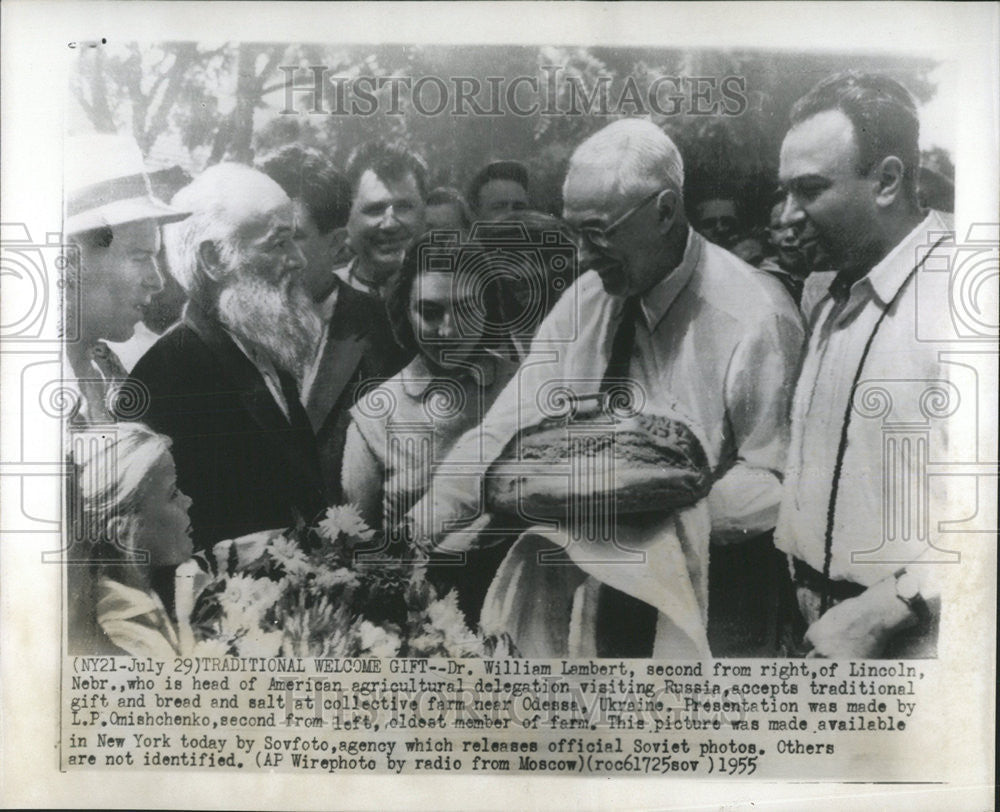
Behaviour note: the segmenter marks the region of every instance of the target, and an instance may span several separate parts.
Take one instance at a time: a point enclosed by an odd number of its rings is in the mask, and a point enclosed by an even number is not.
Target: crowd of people
[[[78,138],[69,150],[80,165],[67,168],[67,232],[80,257],[67,310],[66,370],[76,396],[70,431],[74,478],[71,535],[87,551],[70,576],[71,647],[179,652],[186,631],[177,586],[177,567],[225,540],[314,520],[330,505],[353,503],[370,526],[400,537],[422,554],[463,553],[465,564],[441,575],[458,588],[468,621],[512,636],[520,651],[550,656],[919,656],[934,652],[940,588],[919,561],[857,565],[852,552],[872,547],[881,536],[881,442],[871,421],[851,419],[858,380],[881,376],[918,381],[942,378],[935,356],[914,340],[914,277],[933,253],[951,251],[950,224],[921,184],[916,108],[907,90],[887,77],[849,72],[824,79],[796,104],[780,151],[780,188],[761,230],[751,227],[737,188],[685,200],[685,161],[670,137],[649,121],[627,118],[610,123],[579,145],[568,164],[560,216],[532,210],[529,170],[518,160],[493,161],[476,173],[466,189],[431,188],[420,156],[384,142],[364,143],[340,170],[318,150],[290,144],[250,165],[223,162],[185,180],[167,205],[154,196],[136,143],[118,135]],[[505,537],[484,506],[484,481],[512,439],[547,416],[540,393],[554,381],[582,403],[622,383],[639,411],[681,419],[699,439],[710,469],[711,490],[695,505],[673,513],[656,507],[616,519],[613,547],[643,554],[617,568],[572,551],[572,531],[511,524]],[[530,545],[562,549],[574,579],[552,578]],[[155,302],[169,293],[177,310],[169,320]]]

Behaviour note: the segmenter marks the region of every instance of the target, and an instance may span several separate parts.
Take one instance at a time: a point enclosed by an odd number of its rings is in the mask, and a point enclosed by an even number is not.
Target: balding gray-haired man
[[[465,437],[452,452],[455,459],[468,459],[473,442],[482,444],[483,471],[538,410],[537,392],[553,380],[565,380],[572,387],[596,391],[611,369],[639,393],[649,409],[671,408],[687,415],[700,429],[715,482],[707,499],[715,547],[768,534],[775,525],[788,437],[788,412],[804,338],[801,316],[779,283],[692,231],[683,207],[683,160],[670,138],[650,122],[630,118],[612,123],[589,138],[573,153],[564,187],[564,217],[580,232],[581,277],[542,324],[520,374],[498,399],[480,427]],[[475,515],[480,504],[477,478],[464,471],[462,477],[438,477],[425,503],[412,512],[416,533],[437,541],[457,519]],[[628,611],[621,625],[603,637],[612,644],[601,651],[602,621],[598,616],[598,654],[609,656],[650,656],[650,640],[630,640]],[[613,349],[624,347],[624,356],[612,364]],[[641,565],[635,565],[636,581],[646,577]],[[754,647],[744,640],[740,654]]]

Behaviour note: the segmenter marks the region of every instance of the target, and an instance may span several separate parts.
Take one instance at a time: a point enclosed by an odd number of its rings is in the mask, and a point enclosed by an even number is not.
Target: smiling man
[[[365,143],[353,152],[347,164],[347,174],[352,186],[353,196],[347,227],[348,245],[356,255],[351,262],[337,270],[338,275],[352,287],[379,298],[383,297],[386,284],[400,268],[406,251],[423,232],[425,226],[426,168],[419,157],[403,149],[374,141]]]
[[[919,128],[915,105],[907,90],[889,77],[850,72],[826,78],[795,104],[781,150],[780,179],[787,195],[780,225],[794,229],[799,244],[817,270],[836,270],[836,277],[812,314],[811,335],[793,405],[792,434],[785,492],[776,533],[776,544],[792,556],[799,607],[808,626],[804,641],[814,655],[832,657],[921,656],[933,652],[935,604],[939,589],[931,562],[933,549],[916,533],[884,550],[896,533],[889,529],[894,521],[910,522],[905,499],[887,499],[890,462],[898,466],[901,482],[920,483],[921,472],[917,455],[888,458],[883,422],[867,414],[860,388],[876,382],[883,394],[891,389],[894,419],[917,402],[930,432],[927,452],[933,460],[945,458],[946,428],[924,404],[926,392],[948,392],[936,345],[917,341],[916,306],[917,276],[932,257],[934,268],[951,267],[952,223],[938,212],[920,210],[917,193]],[[932,491],[917,494],[918,502],[935,497]]]
[[[152,428],[172,438],[179,487],[192,498],[191,518],[196,549],[206,549],[217,541],[260,530],[293,525],[298,517],[311,521],[323,506],[321,477],[314,435],[299,399],[298,383],[312,362],[322,325],[302,284],[305,259],[296,241],[293,203],[274,181],[245,165],[220,164],[210,168],[174,196],[174,203],[193,212],[189,219],[164,231],[169,267],[190,297],[182,321],[157,341],[133,369],[133,378],[149,392],[149,408],[145,419]]]
[[[581,276],[572,291],[564,294],[539,329],[523,367],[527,372],[503,392],[484,420],[480,436],[463,438],[455,452],[469,453],[462,444],[482,442],[487,465],[539,407],[535,404],[539,388],[556,379],[595,393],[610,375],[628,384],[650,410],[678,408],[702,429],[715,483],[708,498],[712,541],[719,545],[767,536],[776,520],[787,441],[787,413],[804,337],[800,315],[777,281],[702,238],[689,227],[682,196],[684,167],[676,146],[659,128],[647,121],[628,119],[610,124],[583,143],[572,156],[564,188],[564,218],[580,232]],[[480,503],[473,476],[462,482],[440,482],[430,507],[418,506],[411,514],[419,530],[439,538],[443,522],[474,515]],[[608,614],[620,619],[609,625],[604,656],[649,656],[653,638],[629,620],[646,610],[631,596],[609,598]],[[742,611],[730,597],[739,589],[729,580],[752,565],[734,558],[725,571],[712,576],[734,611]],[[635,567],[635,581],[648,577],[641,564]],[[423,516],[433,516],[433,528],[420,527]]]
[[[359,388],[364,381],[391,377],[411,358],[394,343],[383,303],[349,285],[335,273],[351,208],[351,184],[321,152],[296,145],[287,145],[261,161],[259,168],[282,187],[292,200],[296,216],[296,236],[306,261],[301,277],[324,327],[312,362],[303,377],[299,393],[317,437],[327,502],[332,505],[342,501],[340,482],[345,438],[350,419],[349,409],[354,405]]]

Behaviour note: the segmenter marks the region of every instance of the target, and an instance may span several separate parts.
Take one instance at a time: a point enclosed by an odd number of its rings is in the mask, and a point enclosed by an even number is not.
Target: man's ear
[[[224,275],[224,266],[217,245],[212,240],[205,240],[198,245],[198,253],[199,261],[207,276],[214,281],[218,282]]]
[[[895,156],[886,156],[878,165],[875,170],[876,192],[876,204],[883,207],[891,205],[901,195],[905,170],[902,160]]]
[[[661,230],[665,233],[671,229],[677,217],[680,206],[680,199],[676,190],[669,188],[662,191],[659,195],[656,200],[657,215],[661,225]]]

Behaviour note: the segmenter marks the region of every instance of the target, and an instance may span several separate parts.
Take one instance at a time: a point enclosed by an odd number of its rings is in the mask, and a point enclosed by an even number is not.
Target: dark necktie
[[[653,648],[658,610],[649,605],[603,583],[599,591],[596,627],[596,650],[599,657],[651,657]],[[628,379],[631,360],[634,351],[636,322],[641,312],[641,297],[633,296],[626,299],[620,320],[613,338],[610,357],[600,388],[601,393],[608,391],[616,379]]]
[[[278,377],[283,395],[288,407],[289,423],[292,430],[289,436],[290,443],[298,457],[299,465],[303,462],[308,466],[308,470],[298,470],[301,480],[296,489],[302,515],[307,521],[311,521],[314,516],[323,505],[321,493],[322,474],[314,434],[306,412],[301,402],[298,388],[293,376],[282,370],[278,370]]]
[[[636,321],[641,312],[641,297],[633,296],[625,300],[620,319],[613,338],[609,360],[600,388],[600,392],[606,392],[611,386],[614,379],[628,379],[631,360],[633,354],[635,339]]]

